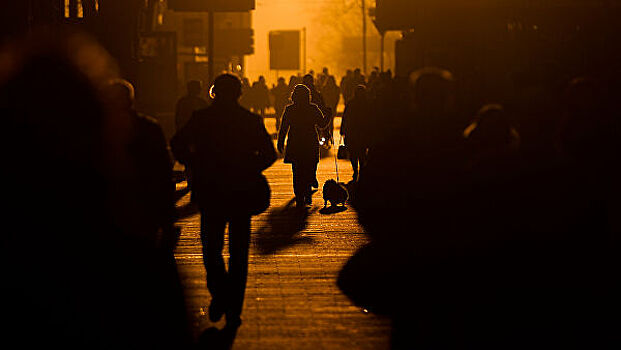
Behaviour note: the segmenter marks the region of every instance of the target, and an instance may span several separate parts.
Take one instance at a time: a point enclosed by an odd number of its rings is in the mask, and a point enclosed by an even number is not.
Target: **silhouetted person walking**
[[[364,166],[366,159],[366,154],[368,146],[367,138],[370,131],[368,129],[370,114],[370,105],[368,101],[366,89],[362,84],[356,88],[354,97],[346,106],[343,114],[340,132],[345,139],[345,144],[349,150],[349,155],[353,170],[353,181],[357,181],[360,168]]]
[[[329,121],[317,105],[311,102],[311,91],[304,85],[296,85],[292,95],[293,104],[286,107],[278,137],[278,149],[282,154],[285,150],[285,138],[287,143],[284,162],[292,164],[294,193],[296,198],[296,204],[300,207],[312,203],[311,195],[311,187],[316,180],[317,165],[319,160],[319,148],[317,128],[325,128]]]
[[[272,141],[263,124],[262,118],[241,107],[238,102],[242,87],[238,78],[228,73],[216,78],[213,88],[214,102],[210,107],[196,112],[186,126],[173,137],[171,145],[176,156],[190,165],[194,180],[193,188],[201,214],[201,238],[203,246],[203,256],[207,272],[207,286],[213,298],[209,308],[209,317],[215,323],[226,313],[227,327],[235,329],[240,326],[247,275],[251,216],[256,209],[254,204],[262,194],[257,192],[263,178],[261,172],[270,166],[277,158]],[[229,223],[229,266],[227,271],[222,255],[225,226]]]
[[[253,99],[253,90],[248,78],[244,77],[243,79],[242,77],[242,95],[239,100],[240,105],[244,108],[250,110],[253,106],[252,107]]]
[[[258,81],[253,83],[252,88],[252,103],[254,112],[259,114],[264,118],[266,109],[270,106],[269,95],[269,89],[266,84],[265,78],[262,76],[260,76]]]
[[[340,88],[336,85],[336,81],[334,76],[328,76],[321,90],[327,106],[332,111],[332,116],[336,116],[338,104],[340,99]]]
[[[128,155],[129,167],[113,174],[118,185],[112,189],[115,196],[119,196],[121,207],[117,206],[118,212],[117,220],[127,231],[146,244],[155,246],[161,243],[159,239],[169,242],[174,241],[174,223],[176,219],[176,212],[174,196],[175,185],[172,179],[172,163],[167,148],[167,143],[161,127],[155,119],[138,113],[134,108],[134,88],[127,80],[118,79],[109,83],[104,90],[107,108],[110,116],[124,131],[126,138],[119,138]]]
[[[195,80],[187,82],[187,95],[183,97],[178,101],[176,106],[175,121],[176,131],[180,130],[189,120],[194,112],[200,109],[206,108],[208,104],[206,100],[200,97],[202,89],[202,82]]]
[[[173,180],[172,163],[163,131],[157,120],[139,113],[134,109],[134,89],[131,83],[122,79],[114,79],[103,88],[106,108],[109,120],[115,124],[116,141],[119,148],[114,161],[118,166],[111,169],[109,174],[112,185],[108,189],[110,197],[115,204],[111,206],[112,216],[118,228],[122,230],[126,238],[128,250],[142,263],[149,268],[140,279],[157,282],[147,284],[143,287],[146,292],[141,296],[148,305],[154,305],[170,319],[167,332],[182,335],[186,332],[187,320],[183,298],[183,290],[177,274],[174,252],[179,233],[174,224],[177,218],[175,203],[175,184]]]
[[[347,69],[345,77],[344,75],[341,80],[339,86],[340,84],[341,93],[342,93],[345,104],[347,104],[353,97],[353,93],[355,88],[353,78],[353,72],[352,70],[348,70]]]
[[[274,103],[276,123],[276,129],[278,130],[280,127],[281,118],[285,108],[289,101],[290,91],[289,93],[289,88],[286,83],[284,78],[280,77],[277,84],[272,90],[272,94],[274,97]]]

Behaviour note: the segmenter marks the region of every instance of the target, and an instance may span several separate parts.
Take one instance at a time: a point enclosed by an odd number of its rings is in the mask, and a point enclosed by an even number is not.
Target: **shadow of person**
[[[191,189],[187,186],[180,189],[177,189],[175,192],[174,200],[176,202],[180,200],[188,194],[190,193]]]
[[[391,280],[392,276],[386,273],[387,270],[384,264],[377,264],[386,260],[386,251],[379,249],[376,244],[371,243],[362,247],[348,260],[339,273],[337,280],[337,285],[342,292],[357,306],[379,315],[388,315],[393,309],[394,305],[391,304],[390,286],[393,284]]]
[[[330,205],[332,206],[325,207],[319,210],[319,213],[323,215],[329,215],[338,213],[346,211],[348,209],[346,206]]]
[[[198,340],[198,348],[214,349],[219,350],[231,349],[234,343],[237,333],[238,328],[234,327],[224,327],[223,329],[219,329],[215,327],[210,327],[205,330],[200,336]]]
[[[317,211],[319,208],[307,209],[294,206],[295,199],[291,199],[285,206],[273,210],[269,214],[266,225],[259,229],[257,243],[260,253],[265,255],[274,253],[287,247],[299,244],[310,243],[314,240],[309,237],[299,236],[296,234],[306,229],[308,216]]]
[[[188,202],[188,203],[183,205],[179,207],[177,207],[177,216],[179,220],[187,218],[196,215],[200,212],[199,208],[197,204],[192,202]]]

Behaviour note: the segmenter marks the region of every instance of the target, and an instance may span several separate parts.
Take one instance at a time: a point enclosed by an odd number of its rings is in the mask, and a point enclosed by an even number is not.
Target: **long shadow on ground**
[[[266,224],[257,231],[257,243],[260,254],[272,254],[283,249],[297,244],[312,243],[313,238],[297,235],[302,231],[307,227],[307,218],[319,208],[315,208],[310,210],[305,208],[299,208],[294,205],[294,198],[284,206],[270,211]]]

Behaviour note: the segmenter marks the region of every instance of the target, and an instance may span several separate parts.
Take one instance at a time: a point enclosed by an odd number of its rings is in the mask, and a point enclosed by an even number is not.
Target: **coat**
[[[250,200],[253,193],[253,186],[263,178],[261,172],[274,163],[277,157],[272,140],[266,129],[260,116],[250,112],[236,103],[223,103],[216,101],[210,107],[195,112],[189,122],[171,139],[171,147],[176,158],[190,168],[192,179],[192,189],[199,206],[208,211],[229,215],[235,215],[240,209],[239,203]]]
[[[370,104],[364,99],[354,99],[347,103],[342,117],[341,130],[340,134],[345,136],[345,143],[352,151],[361,152],[369,146],[369,135],[372,131],[369,125],[370,123],[371,111]]]
[[[319,159],[319,148],[317,128],[325,128],[329,122],[329,118],[325,118],[322,112],[318,106],[312,103],[307,105],[291,104],[286,107],[278,137],[279,148],[282,148],[287,137],[287,142],[284,163],[318,163]]]

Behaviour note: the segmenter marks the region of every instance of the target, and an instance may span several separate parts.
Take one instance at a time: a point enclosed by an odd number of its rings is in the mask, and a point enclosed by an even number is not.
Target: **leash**
[[[334,154],[335,165],[336,173],[337,182],[340,182],[339,176],[338,161],[338,156],[337,158],[338,152],[338,148],[340,145],[343,139],[343,138],[342,134],[339,141],[339,146],[338,145],[337,148],[337,152],[335,153]]]

